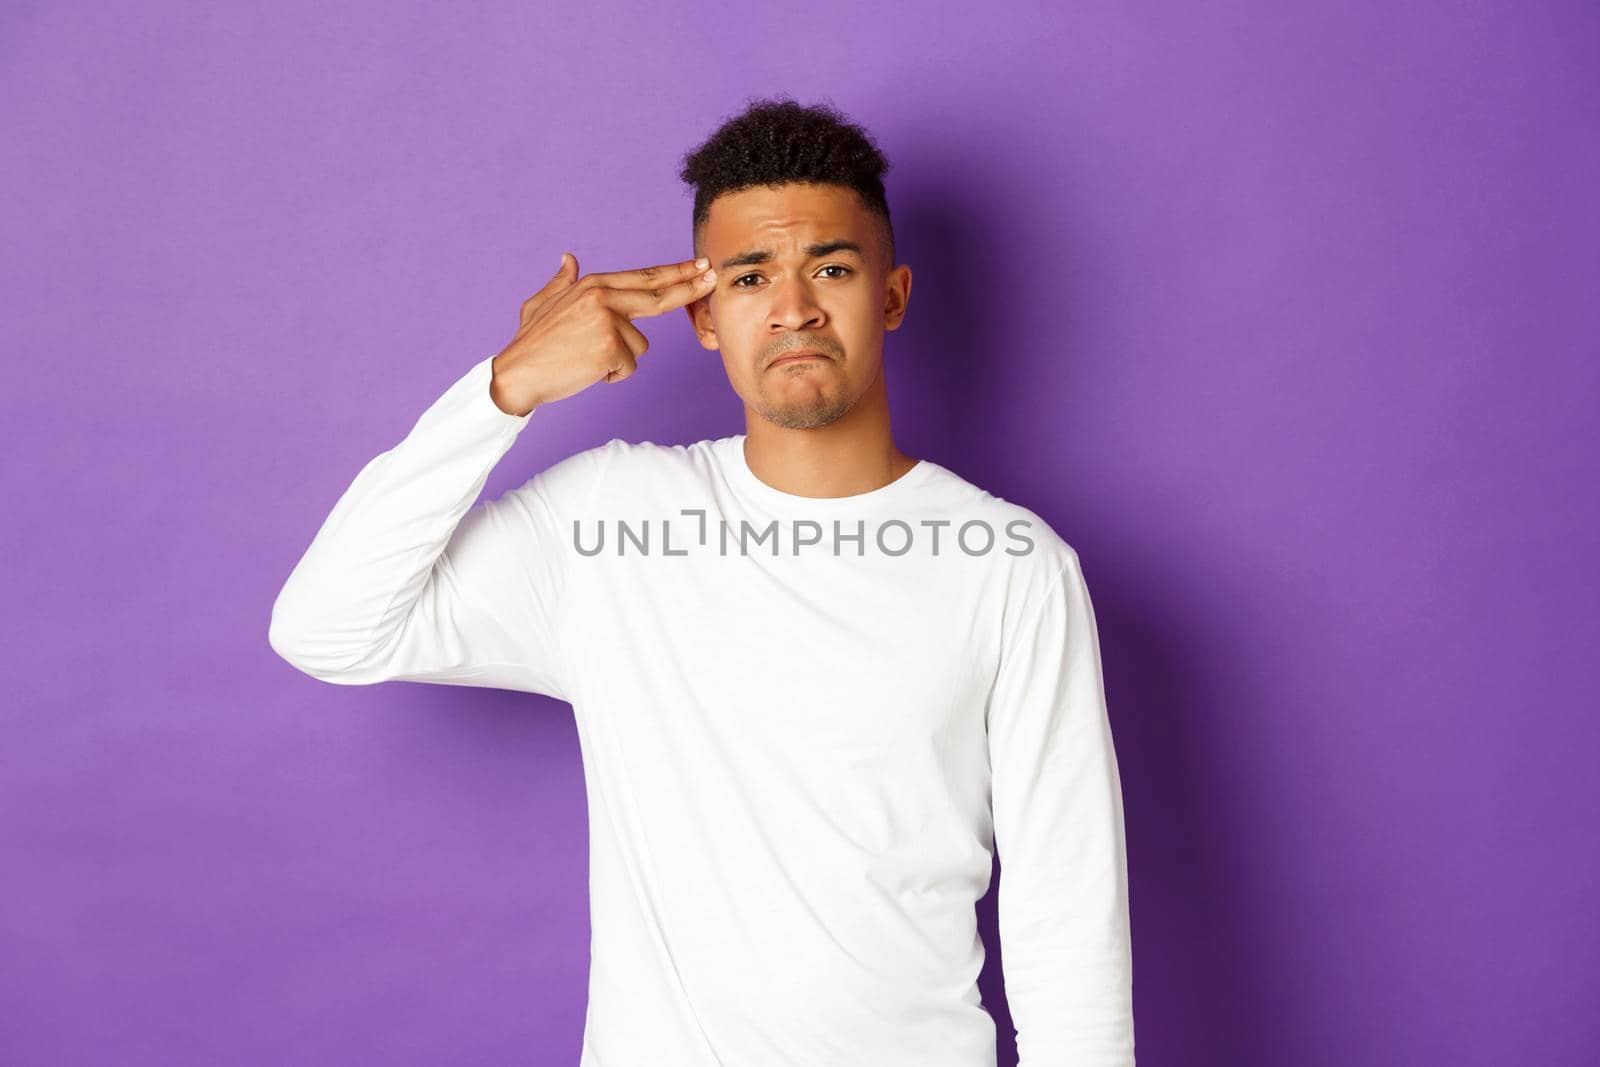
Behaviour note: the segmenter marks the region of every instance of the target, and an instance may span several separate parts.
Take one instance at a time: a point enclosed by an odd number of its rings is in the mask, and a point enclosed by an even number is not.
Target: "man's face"
[[[790,428],[808,429],[824,426],[843,416],[879,380],[884,331],[899,327],[910,290],[910,267],[891,267],[880,237],[880,223],[851,188],[827,184],[790,183],[778,186],[755,187],[719,196],[712,204],[695,253],[709,258],[718,275],[715,290],[686,308],[703,347],[720,350],[729,382],[745,404],[771,423]],[[813,357],[773,362],[808,350]]]

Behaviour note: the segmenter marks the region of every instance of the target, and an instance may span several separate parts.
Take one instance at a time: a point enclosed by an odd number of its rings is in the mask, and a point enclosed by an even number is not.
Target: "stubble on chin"
[[[850,409],[851,402],[837,389],[819,391],[807,400],[775,403],[763,397],[763,403],[758,409],[763,418],[776,425],[792,429],[814,429],[828,425],[840,418]]]

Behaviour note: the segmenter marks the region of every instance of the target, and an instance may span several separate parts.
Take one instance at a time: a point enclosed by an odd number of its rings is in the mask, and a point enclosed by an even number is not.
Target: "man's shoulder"
[[[962,478],[968,513],[983,520],[999,537],[997,550],[990,557],[999,561],[990,576],[1000,590],[1004,606],[1000,631],[1006,635],[1015,634],[1048,598],[1070,596],[1070,589],[1083,587],[1083,566],[1076,547],[1055,523],[1046,518],[1044,511],[1056,512],[1041,502],[1040,510],[988,491]]]
[[[630,441],[620,437],[613,437],[599,447],[613,452],[619,461],[625,464],[640,466],[681,464],[716,454],[732,437],[701,439],[691,443],[662,443],[649,439]]]
[[[728,438],[705,439],[689,444],[666,444],[648,440],[632,441],[614,436],[599,444],[572,453],[550,465],[531,480],[543,491],[568,498],[587,499],[603,484],[631,494],[665,486],[684,477],[706,477],[714,468],[719,451]]]
[[[665,443],[647,439],[631,441],[620,437],[614,437],[592,450],[604,461],[609,477],[631,482],[654,483],[661,478],[678,476],[707,477],[723,458],[723,448],[732,438],[701,439],[691,443]]]
[[[991,492],[947,467],[926,460],[934,469],[934,477],[929,480],[944,505],[940,508],[955,525],[977,522],[992,529],[997,537],[1013,548],[1013,555],[1024,556],[1040,570],[1054,572],[1076,555],[1075,549],[1040,512],[1022,503]]]

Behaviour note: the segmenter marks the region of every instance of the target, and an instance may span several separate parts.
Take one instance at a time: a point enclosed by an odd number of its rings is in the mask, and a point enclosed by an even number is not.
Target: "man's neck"
[[[913,468],[918,461],[897,449],[886,417],[871,417],[869,412],[853,410],[832,424],[814,429],[795,429],[779,426],[747,410],[747,429],[744,444],[745,463],[756,477],[770,487],[797,496],[823,498],[851,496],[870,492],[893,482]]]

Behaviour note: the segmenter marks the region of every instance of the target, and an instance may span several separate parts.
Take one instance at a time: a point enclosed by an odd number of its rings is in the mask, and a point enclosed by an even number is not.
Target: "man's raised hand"
[[[522,304],[518,332],[494,360],[491,396],[495,404],[508,414],[525,415],[539,405],[564,399],[600,381],[613,382],[630,377],[649,342],[630,320],[674,310],[712,293],[716,276],[692,260],[640,269],[590,274],[579,279],[576,256],[563,252],[561,267],[546,285]]]

